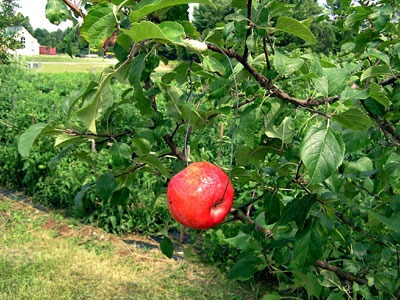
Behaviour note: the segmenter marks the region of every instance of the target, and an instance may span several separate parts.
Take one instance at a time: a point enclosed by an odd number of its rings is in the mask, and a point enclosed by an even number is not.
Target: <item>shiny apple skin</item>
[[[169,182],[167,191],[168,207],[174,219],[185,226],[195,229],[208,229],[221,223],[229,212],[233,202],[234,192],[232,185],[224,171],[217,166],[207,162],[194,162],[173,177]],[[223,200],[221,200],[228,182],[228,186]]]

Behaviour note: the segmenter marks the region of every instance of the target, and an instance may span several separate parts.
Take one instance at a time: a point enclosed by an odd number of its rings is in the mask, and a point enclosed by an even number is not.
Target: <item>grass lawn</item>
[[[54,212],[42,212],[27,204],[0,195],[0,299],[19,300],[50,300],[108,299],[112,300],[145,299],[256,299],[256,292],[245,288],[234,281],[230,281],[212,266],[206,266],[198,262],[185,260],[175,261],[167,258],[157,249],[144,249],[124,243],[121,238],[108,234],[97,228],[80,224],[78,220],[64,218],[62,214]],[[146,240],[138,235],[137,239]]]
[[[95,58],[79,58],[73,57],[72,59],[69,55],[63,54],[59,54],[55,55],[40,55],[26,56],[24,57],[26,61],[34,61],[39,62],[37,61],[46,62],[72,62],[76,63],[83,62],[96,62],[113,63],[111,62],[116,60],[114,59],[106,59],[100,56],[101,57]]]
[[[22,58],[28,63],[31,62],[40,62],[40,68],[31,70],[35,72],[48,73],[80,72],[85,72],[100,73],[106,68],[110,66],[114,66],[118,61],[115,59],[105,59],[101,57],[97,58],[72,58],[67,55],[54,55],[56,56],[48,55],[26,56]],[[171,71],[173,66],[170,65],[166,66],[162,63],[160,65],[156,70],[158,72],[164,72]]]
[[[71,63],[60,63],[55,62],[51,63],[42,63],[40,69],[31,69],[36,72],[47,73],[53,73],[76,72],[82,72],[86,73],[90,72],[95,73],[99,73],[109,66],[113,66],[115,64],[111,63],[107,64],[108,63],[95,63],[97,62],[89,63],[85,62]]]

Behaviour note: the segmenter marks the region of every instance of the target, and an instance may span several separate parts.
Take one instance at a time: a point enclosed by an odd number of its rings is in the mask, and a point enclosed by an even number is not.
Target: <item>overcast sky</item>
[[[34,29],[39,28],[44,28],[50,31],[55,31],[58,29],[62,30],[72,26],[72,22],[70,21],[62,23],[58,26],[52,24],[46,19],[45,14],[45,9],[47,0],[17,0],[20,7],[17,11],[21,12],[24,16],[28,16],[31,24]]]

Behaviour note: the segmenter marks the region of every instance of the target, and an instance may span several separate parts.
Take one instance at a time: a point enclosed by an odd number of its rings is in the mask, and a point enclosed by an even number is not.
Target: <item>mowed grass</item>
[[[15,300],[26,300],[91,299],[95,300],[106,299],[114,300],[145,299],[256,299],[256,292],[244,288],[236,282],[230,281],[212,266],[206,266],[197,262],[184,260],[178,261],[171,260],[162,255],[158,249],[146,250],[126,245],[118,238],[93,227],[80,224],[77,220],[64,218],[61,214],[41,212],[29,205],[0,196],[0,299]]]
[[[115,64],[109,63],[111,64],[105,63],[94,63],[96,62],[90,63],[83,62],[73,63],[59,63],[53,62],[55,63],[42,63],[40,69],[31,69],[36,72],[47,73],[62,73],[66,72],[83,73],[100,73],[106,68]]]
[[[68,62],[77,63],[81,62],[100,63],[113,63],[111,62],[115,59],[107,59],[100,56],[97,58],[84,58],[70,57],[69,55],[63,54],[59,54],[55,55],[41,55],[25,56],[26,61],[45,62]]]

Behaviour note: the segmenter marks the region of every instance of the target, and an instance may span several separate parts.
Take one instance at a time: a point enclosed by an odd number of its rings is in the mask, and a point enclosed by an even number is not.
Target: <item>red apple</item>
[[[215,165],[207,162],[195,162],[174,176],[173,176],[168,185],[167,193],[168,207],[174,219],[185,226],[195,229],[208,229],[222,222],[229,212],[233,202],[234,192],[232,185],[224,171]]]

